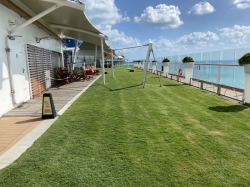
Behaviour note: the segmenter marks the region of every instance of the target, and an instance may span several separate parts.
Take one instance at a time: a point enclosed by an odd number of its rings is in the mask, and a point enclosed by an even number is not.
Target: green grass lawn
[[[87,186],[134,186],[179,186],[191,187],[200,186],[250,186],[250,108],[165,78],[161,80],[164,87],[159,87],[157,75],[148,74],[146,88],[142,89],[141,81],[142,71],[136,69],[135,73],[129,72],[125,67],[115,68],[115,79],[111,77],[111,69],[107,69],[106,85],[102,85],[101,78],[90,87],[51,127],[42,137],[15,162],[8,167],[0,171],[0,187],[27,186]]]

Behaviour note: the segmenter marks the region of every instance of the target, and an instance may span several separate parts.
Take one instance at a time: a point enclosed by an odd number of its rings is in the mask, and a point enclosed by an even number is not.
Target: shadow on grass
[[[248,107],[241,105],[233,105],[229,106],[223,106],[209,107],[209,109],[217,112],[239,112],[244,110],[248,108]]]
[[[162,85],[165,86],[184,86],[184,84],[164,84],[166,85]]]
[[[102,85],[102,86],[106,88],[110,91],[118,91],[132,88],[140,86],[142,86],[142,84],[136,84],[138,85],[134,85],[121,88],[113,89],[106,87],[108,86]]]

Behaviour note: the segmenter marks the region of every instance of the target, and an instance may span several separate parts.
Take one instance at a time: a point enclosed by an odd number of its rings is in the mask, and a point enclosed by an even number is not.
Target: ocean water
[[[222,84],[238,88],[240,88],[244,89],[245,85],[245,78],[244,67],[240,66],[221,66],[220,84]],[[200,79],[202,80],[209,81],[215,83],[217,83],[218,66],[207,65],[205,66],[201,66],[200,73]],[[171,64],[170,67],[170,73],[173,73],[177,74],[178,70],[182,68],[182,74],[185,75],[185,71],[184,67],[182,63],[178,64]],[[193,72],[193,77],[199,79],[199,71],[196,64],[201,62],[196,62],[195,61]],[[235,62],[233,61],[221,61],[220,64],[235,64]],[[162,70],[162,63],[158,63],[157,68],[158,70]],[[218,64],[217,61],[214,61],[209,63],[211,64]],[[150,65],[150,68],[152,68],[152,65]],[[203,62],[201,63],[205,63],[206,62]],[[206,63],[206,64],[210,64],[208,63]]]

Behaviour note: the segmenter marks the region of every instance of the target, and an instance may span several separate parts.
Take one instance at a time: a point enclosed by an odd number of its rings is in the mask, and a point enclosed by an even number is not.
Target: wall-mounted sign
[[[52,119],[56,117],[56,113],[53,100],[52,95],[51,93],[47,93],[43,94],[42,112],[42,119]]]

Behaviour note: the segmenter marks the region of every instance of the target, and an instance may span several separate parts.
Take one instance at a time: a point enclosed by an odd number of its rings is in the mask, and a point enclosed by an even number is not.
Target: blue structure
[[[75,46],[75,44],[76,40],[67,38],[66,38],[61,39],[66,43],[62,44],[67,48],[74,48]],[[83,42],[84,41],[78,40],[78,47],[80,47],[80,46]]]

